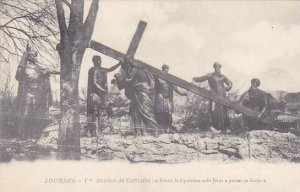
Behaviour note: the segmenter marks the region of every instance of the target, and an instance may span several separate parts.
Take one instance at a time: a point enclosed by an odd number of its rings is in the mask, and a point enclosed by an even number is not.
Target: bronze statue
[[[48,114],[48,110],[52,103],[52,99],[51,88],[49,78],[51,72],[37,62],[37,52],[33,50],[28,46],[25,52],[22,57],[17,70],[16,77],[17,81],[19,81],[18,92],[16,101],[17,103],[17,110],[19,115],[25,116],[40,117],[44,117]]]
[[[18,66],[16,76],[16,80],[19,81],[17,97],[16,98],[16,113],[18,117],[19,121],[19,128],[22,136],[27,137],[32,135],[26,126],[26,122],[31,123],[35,123],[48,116],[49,108],[52,104],[52,98],[50,82],[49,77],[52,72],[40,64],[37,60],[37,52],[33,50],[27,45],[26,51],[24,53]],[[34,126],[38,126],[36,123]]]
[[[197,82],[199,82],[208,81],[211,91],[212,92],[216,95],[221,97],[225,97],[226,96],[226,92],[230,90],[232,87],[232,83],[225,75],[221,74],[221,64],[220,64],[216,62],[213,66],[215,71],[204,76],[198,77],[194,77],[193,80]],[[227,113],[227,108],[224,106],[215,102],[211,101],[210,102],[209,106],[211,117],[211,123],[212,125],[211,130],[214,132],[226,131],[229,132],[229,128],[230,124],[229,117]]]
[[[174,111],[173,90],[177,93],[182,96],[186,96],[187,94],[186,92],[182,92],[182,91],[178,89],[178,87],[164,80],[159,78],[155,78],[155,112],[156,118],[158,123],[163,127],[164,131],[168,133],[171,127],[172,127],[172,123],[173,119],[172,118],[172,114]],[[169,69],[168,65],[164,64],[162,67],[162,71],[165,73],[168,73]]]
[[[251,80],[251,87],[244,93],[242,95],[239,101],[240,104],[244,106],[254,110],[260,112],[257,118],[254,118],[243,115],[244,124],[247,128],[251,130],[256,129],[261,129],[265,124],[258,120],[269,113],[268,106],[269,108],[268,94],[258,88],[260,85],[260,80],[256,78],[255,78]]]
[[[115,69],[121,65],[121,63],[119,63],[115,65],[110,68],[105,68],[101,67],[101,58],[102,57],[94,55],[92,59],[94,65],[95,66],[89,69],[88,76],[87,101],[87,119],[88,123],[87,132],[90,132],[91,136],[96,136],[96,120],[98,117],[98,127],[100,124],[101,114],[103,111],[107,111],[109,113],[107,100],[108,94],[107,77],[107,73],[114,71]]]
[[[154,83],[155,83],[153,75],[147,70],[143,68],[136,66],[129,58],[125,58],[121,71],[115,75],[117,86],[118,84],[119,89],[125,89],[125,93],[126,97],[130,100],[130,107],[129,111],[132,120],[134,132],[135,135],[152,135],[156,136],[162,132],[157,123],[154,113]]]

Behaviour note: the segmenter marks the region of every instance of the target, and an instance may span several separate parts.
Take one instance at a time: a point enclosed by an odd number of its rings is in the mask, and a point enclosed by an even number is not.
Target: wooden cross
[[[194,93],[198,95],[208,99],[225,106],[250,117],[257,118],[260,113],[251,109],[238,104],[237,102],[233,102],[226,99],[220,96],[216,95],[209,91],[196,85],[195,85],[168,73],[164,73],[159,69],[155,68],[148,64],[142,61],[136,59],[132,59],[132,62],[138,66],[142,67],[146,69],[155,76],[156,76],[167,81],[185,89]],[[92,40],[89,47],[97,51],[115,59],[121,61],[125,56],[129,56],[133,58],[146,26],[146,22],[140,21],[138,25],[137,29],[131,41],[130,45],[126,54],[120,52],[98,42]],[[278,123],[273,119],[269,117],[264,118],[259,120],[265,123],[269,124],[275,127],[279,128]]]

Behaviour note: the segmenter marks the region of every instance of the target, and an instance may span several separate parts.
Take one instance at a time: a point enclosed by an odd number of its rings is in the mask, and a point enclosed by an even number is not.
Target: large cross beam
[[[141,39],[146,27],[147,23],[143,21],[140,21],[138,25],[135,33],[131,41],[128,49],[126,55],[130,58],[134,58],[134,56],[135,54]]]
[[[128,49],[126,53],[126,56],[130,58],[134,58],[135,53],[141,40],[143,34],[145,30],[147,23],[143,21],[140,21],[138,25],[135,33],[131,41]],[[117,60],[121,61],[122,57],[123,59],[125,55],[123,53],[121,54],[115,54],[118,53],[114,50],[106,46],[99,43],[98,45],[97,42],[91,40],[90,47],[91,48],[97,51],[113,58]],[[94,47],[95,42],[97,44],[97,48]]]
[[[163,73],[160,69],[155,68],[148,64],[136,59],[132,59],[132,62],[138,66],[142,67],[146,69],[155,76],[156,76],[167,81],[185,89],[194,93],[198,95],[223,105],[250,117],[257,118],[259,114],[259,112],[253,110],[238,104],[237,102],[233,102],[214,94],[207,90],[198,86],[188,82],[173,75],[168,73]],[[108,56],[120,61],[127,55],[133,57],[139,43],[142,35],[145,28],[141,28],[141,21],[138,26],[137,30],[132,40],[129,48],[126,54],[120,52],[107,46],[100,43],[92,40],[89,47],[95,50]],[[269,124],[275,127],[279,128],[278,123],[273,119],[269,117],[266,117],[260,120],[263,122]]]

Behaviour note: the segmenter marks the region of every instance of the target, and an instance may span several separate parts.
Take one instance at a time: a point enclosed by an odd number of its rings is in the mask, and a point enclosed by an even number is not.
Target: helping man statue
[[[251,81],[251,85],[249,89],[244,93],[242,95],[239,101],[240,104],[244,106],[259,112],[257,119],[256,118],[252,118],[245,115],[243,115],[244,124],[248,130],[261,129],[262,129],[267,125],[258,120],[262,118],[266,115],[269,115],[269,103],[268,94],[265,92],[259,89],[260,84],[260,80],[257,78],[253,78]]]
[[[92,59],[94,66],[95,67],[90,68],[89,72],[88,73],[88,78],[87,101],[87,122],[88,120],[87,128],[87,134],[89,134],[93,137],[94,136],[96,136],[97,125],[96,124],[96,120],[98,117],[98,128],[102,122],[100,122],[100,121],[102,113],[103,112],[108,110],[108,104],[107,99],[108,95],[107,74],[108,73],[113,71],[122,64],[120,63],[119,63],[115,65],[110,68],[105,68],[101,67],[102,62],[101,61],[101,57],[96,55],[92,57]]]

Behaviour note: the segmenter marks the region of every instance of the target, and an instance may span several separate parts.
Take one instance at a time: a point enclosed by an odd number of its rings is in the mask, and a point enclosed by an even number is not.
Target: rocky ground
[[[90,158],[96,158],[100,160],[109,159],[126,159],[132,162],[153,162],[176,163],[188,162],[195,160],[210,160],[233,161],[247,159],[255,159],[259,161],[270,162],[281,162],[285,161],[292,162],[296,162],[300,161],[299,137],[289,133],[280,133],[272,131],[251,131],[245,135],[236,136],[220,134],[216,135],[211,133],[177,134],[163,134],[156,138],[155,137],[125,138],[118,135],[105,135],[102,139],[97,141],[90,138],[83,138],[82,141],[83,152],[89,155]],[[92,148],[88,145],[92,142],[96,143],[96,147]],[[95,154],[93,156],[93,149]]]
[[[289,129],[279,130],[282,132],[267,130],[259,130],[247,131],[243,125],[242,116],[231,110],[228,111],[230,117],[231,129],[231,134],[217,134],[213,133],[209,130],[210,124],[208,110],[208,101],[200,97],[190,93],[184,100],[182,97],[175,97],[176,105],[173,116],[174,134],[163,134],[158,137],[136,137],[127,134],[130,130],[130,126],[128,112],[128,102],[120,97],[118,101],[113,101],[119,105],[111,105],[114,116],[113,120],[109,121],[104,119],[100,122],[113,123],[114,130],[114,134],[110,134],[107,128],[103,133],[96,138],[86,137],[84,131],[82,132],[81,145],[81,159],[93,161],[118,160],[137,162],[176,163],[181,163],[198,160],[236,161],[243,160],[255,160],[265,162],[300,162],[300,128],[298,123],[292,119],[297,124],[291,123],[288,124]],[[49,121],[45,124],[51,123],[45,129],[40,127],[44,125],[38,121],[36,129],[40,131],[36,139],[31,139],[21,140],[7,136],[16,134],[13,122],[16,120],[10,116],[3,116],[1,120],[3,126],[0,129],[0,162],[8,162],[12,160],[24,161],[42,159],[56,159],[57,151],[58,128],[57,119],[59,115],[59,108],[50,112]],[[287,106],[291,112],[294,109],[293,116],[279,111],[279,115],[285,124],[290,121],[290,118],[295,118],[299,120],[299,104],[299,93],[287,97],[286,102],[293,103]],[[86,104],[83,103],[82,114],[80,119],[82,130],[86,130],[86,115],[84,115]]]
[[[255,131],[245,132],[237,134],[215,134],[211,132],[179,133],[167,134],[163,134],[158,137],[147,136],[143,137],[126,136],[120,133],[99,135],[97,138],[85,137],[81,137],[81,146],[82,160],[102,161],[107,160],[124,160],[136,163],[141,162],[172,163],[181,163],[198,160],[236,161],[253,159],[264,162],[300,162],[300,137],[290,133],[283,133],[267,130],[257,130]],[[44,130],[41,138],[37,140],[35,139],[20,140],[14,139],[1,139],[0,157],[1,161],[19,160],[56,159],[57,146],[58,126],[54,124],[48,127]]]

